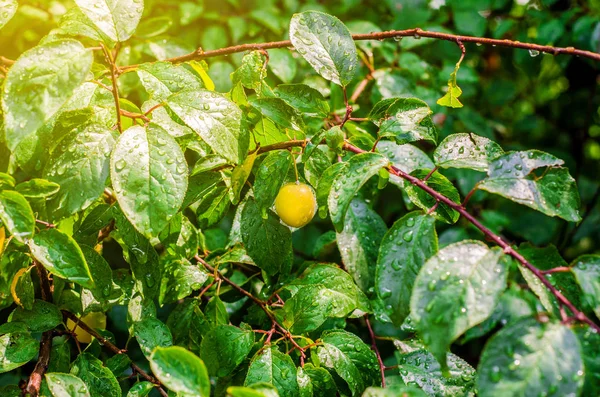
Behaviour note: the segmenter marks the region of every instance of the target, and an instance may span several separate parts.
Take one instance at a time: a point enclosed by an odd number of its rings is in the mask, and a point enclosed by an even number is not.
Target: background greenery
[[[581,196],[583,221],[579,224],[548,216],[532,209],[482,191],[476,191],[468,207],[489,228],[527,252],[535,265],[544,268],[565,265],[583,254],[600,254],[600,96],[598,92],[598,63],[578,57],[545,55],[523,50],[467,44],[466,56],[457,74],[463,108],[455,109],[437,105],[460,54],[456,43],[411,37],[400,40],[357,42],[361,56],[373,62],[372,78],[355,103],[353,117],[365,117],[380,99],[408,96],[422,99],[429,105],[440,134],[438,142],[452,133],[473,132],[497,142],[505,150],[540,149],[564,160],[576,182]],[[440,1],[410,0],[317,2],[285,1],[145,1],[142,20],[131,39],[123,43],[116,61],[120,66],[162,60],[190,53],[199,47],[206,51],[233,45],[286,39],[291,15],[308,10],[319,10],[340,18],[353,34],[418,27],[422,29],[600,51],[600,1],[530,1],[490,0]],[[0,55],[13,60],[48,36],[75,34],[83,30],[70,1],[19,1],[18,13],[0,30]],[[505,300],[507,313],[500,313],[482,329],[473,327],[451,349],[474,368],[479,364],[482,350],[493,331],[513,316],[545,310],[513,267]],[[266,81],[271,88],[283,83],[304,83],[317,89],[327,98],[331,111],[343,117],[344,105],[341,88],[318,76],[296,51],[270,50]],[[381,341],[382,355],[387,366],[414,364],[411,376],[428,378],[428,394],[467,394],[474,378],[455,368],[468,379],[462,384],[443,383],[437,362],[421,350],[400,342]],[[296,275],[306,266],[303,261],[341,262],[331,221],[318,218],[292,234]],[[200,246],[203,251],[222,255],[229,246],[237,208],[229,205],[213,220],[201,205],[183,213],[200,231]],[[415,208],[392,183],[380,190],[374,180],[361,191],[385,225],[368,225],[368,234],[380,227],[384,230]],[[149,371],[142,334],[131,332],[131,305],[108,303],[108,328],[118,347],[127,344],[130,358]],[[103,255],[112,268],[114,278],[128,279],[130,260],[121,247],[131,248],[127,219],[116,214],[117,231],[104,241]],[[0,171],[10,171],[18,182],[40,176],[46,159],[43,154],[17,153],[17,162],[3,141],[0,145]],[[234,89],[237,77],[230,75],[241,66],[244,52],[206,60],[207,70],[219,93]],[[151,97],[135,72],[119,77],[119,89],[125,110],[136,112]],[[169,303],[157,307],[158,328],[168,326],[176,344],[199,344],[177,327],[177,314],[184,309],[177,299],[165,299]],[[234,295],[223,299],[231,324],[262,324],[261,310],[246,310],[248,305],[224,285],[219,293]],[[466,239],[483,240],[480,232],[461,219],[455,224],[436,223],[440,249]],[[2,323],[8,319],[15,307],[9,287],[17,268],[8,268],[8,255],[24,255],[17,249],[4,254],[0,295]],[[443,172],[457,187],[463,198],[485,174],[466,169],[448,169]],[[376,128],[372,125],[349,122],[350,142],[369,151]],[[370,345],[370,336],[363,320],[351,318],[331,320],[319,330],[344,327]],[[373,319],[375,335],[406,339],[413,330],[407,323],[401,328]],[[35,360],[15,370],[0,375],[0,385],[15,385],[31,373]],[[251,268],[243,267],[229,275],[250,290],[259,288]],[[185,294],[175,293],[178,299],[197,292],[208,277],[183,275],[194,280]],[[124,394],[133,382],[122,374],[126,365],[112,362]],[[108,86],[101,52],[96,52],[93,72]],[[76,231],[85,214],[62,220],[61,230]],[[107,363],[110,357],[96,341],[85,350]],[[348,89],[349,95],[369,72],[363,62]],[[224,316],[214,298],[201,308],[206,315]],[[241,384],[234,374],[216,383],[217,395],[231,384]],[[185,161],[192,167],[199,157],[198,151],[187,149]],[[306,121],[311,135],[322,126],[323,119]],[[52,221],[62,218],[50,209],[41,219]],[[78,37],[86,47],[98,46],[98,42],[87,37]],[[427,141],[417,145],[429,154],[436,147]],[[392,383],[398,377],[397,368],[387,371]],[[303,163],[301,171],[310,183],[310,170]],[[350,389],[339,387],[343,394],[361,386],[348,383]],[[598,390],[597,378],[585,393]],[[250,358],[258,346],[248,342]],[[101,106],[112,107],[110,94]],[[214,285],[205,296],[217,296]],[[229,322],[226,317],[213,320],[218,324]],[[457,358],[450,364],[460,366],[464,362]],[[213,194],[227,195],[224,187]],[[532,247],[544,247],[543,255]],[[340,337],[333,332],[324,338]],[[218,357],[202,358],[219,362]],[[536,253],[544,259],[535,262]],[[231,262],[246,262],[243,257]],[[115,117],[107,110],[107,119]],[[67,300],[63,307],[72,308]]]

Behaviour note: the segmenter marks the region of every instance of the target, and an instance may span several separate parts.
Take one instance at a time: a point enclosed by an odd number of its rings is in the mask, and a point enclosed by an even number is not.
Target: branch
[[[533,273],[557,299],[559,303],[567,307],[573,314],[575,319],[588,324],[599,333],[600,327],[596,324],[582,312],[577,309],[558,289],[554,287],[541,271],[529,262],[508,243],[499,236],[494,233],[480,222],[461,205],[454,202],[445,196],[428,186],[426,183],[394,166],[388,166],[389,172],[409,182],[429,194],[439,202],[442,202],[455,210],[477,228],[490,240],[494,242],[503,249],[504,253],[509,255],[516,259],[521,265]],[[359,154],[365,151],[346,142],[343,148],[348,151]]]
[[[292,334],[281,325],[278,322],[271,311],[267,308],[267,303],[257,298],[223,275],[215,268],[202,259],[198,254],[193,257],[209,271],[242,294],[247,297],[259,306],[272,322],[272,327],[279,329],[279,333],[289,340],[296,350],[297,349],[300,353],[300,358],[302,366],[304,366],[304,359],[306,358],[305,349],[297,344],[294,339]],[[272,150],[283,149],[283,148],[272,149]],[[270,335],[267,341],[270,342]],[[299,141],[291,141],[295,143]],[[303,140],[298,142],[304,142]]]
[[[122,129],[121,118],[121,110],[119,100],[119,96],[117,83],[118,73],[118,68],[116,65],[112,55],[105,45],[101,43],[102,50],[109,65],[111,74],[112,92],[115,104],[117,121],[117,127],[120,133],[124,132]]]
[[[502,47],[516,48],[537,51],[554,55],[566,54],[588,58],[593,60],[600,61],[600,53],[577,49],[573,47],[555,47],[502,39],[494,39],[482,37],[458,35],[446,33],[423,30],[419,28],[402,30],[395,30],[383,32],[376,32],[364,34],[355,34],[351,36],[355,41],[364,40],[379,40],[391,38],[413,37],[418,38],[423,37],[454,42],[473,43]],[[209,51],[204,51],[200,48],[188,54],[182,56],[166,59],[165,61],[175,63],[179,63],[194,60],[198,60],[227,55],[235,53],[256,50],[263,50],[289,47],[293,47],[291,40],[281,41],[238,45]],[[136,69],[139,65],[135,64],[121,67],[118,71],[123,72]]]
[[[126,350],[121,349],[105,338],[92,328],[82,321],[79,317],[72,313],[65,310],[62,310],[63,315],[71,320],[79,327],[100,341],[100,344],[106,347],[115,354],[125,354]],[[156,379],[147,373],[145,371],[132,361],[130,365],[133,371],[137,372],[141,376],[148,381],[154,384],[158,389],[158,390],[163,397],[168,397],[167,392],[162,387],[161,383]]]
[[[52,345],[52,330],[48,330],[43,333],[41,338],[38,359],[32,373],[30,374],[28,382],[24,391],[33,397],[37,397],[39,394],[43,377],[47,369],[49,364]],[[52,302],[52,291],[47,271],[41,263],[34,259],[34,263],[40,280],[42,299],[48,302]]]
[[[380,353],[376,344],[376,337],[374,333],[367,315],[365,316],[365,320],[372,342],[372,348],[376,355],[379,364],[382,386],[384,388],[386,387],[385,376],[385,370],[386,368],[381,357]]]

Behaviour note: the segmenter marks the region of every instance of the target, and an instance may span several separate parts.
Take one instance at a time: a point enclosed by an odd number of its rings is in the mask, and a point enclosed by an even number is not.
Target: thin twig
[[[381,357],[380,353],[376,344],[376,338],[367,315],[365,317],[365,321],[371,338],[372,344],[372,348],[376,355],[379,364],[380,370],[381,379],[382,387],[384,388],[386,387],[385,376],[385,366]]]
[[[549,274],[566,272],[570,272],[572,270],[571,267],[567,266],[560,266],[562,267],[557,267],[546,270],[543,270],[541,271],[544,275]]]
[[[48,222],[37,219],[36,218],[36,223],[43,225],[48,228],[54,228],[57,226],[53,224]]]
[[[39,394],[43,377],[47,369],[49,364],[52,345],[52,330],[48,330],[43,333],[41,338],[38,359],[25,388],[25,392],[33,397],[37,397]],[[52,290],[47,272],[44,266],[38,261],[34,259],[34,262],[40,281],[41,292],[43,301],[52,302]]]
[[[125,354],[127,350],[121,349],[105,338],[94,329],[81,320],[78,316],[65,310],[62,310],[63,315],[71,320],[79,327],[97,339],[100,343],[102,345],[106,347],[115,354]],[[167,392],[162,387],[161,383],[157,379],[145,372],[145,371],[132,361],[130,365],[132,369],[145,379],[155,385],[160,393],[164,397],[168,397]]]
[[[392,38],[413,37],[423,37],[454,42],[471,43],[501,47],[516,48],[537,51],[554,55],[564,54],[583,57],[598,61],[600,61],[600,53],[577,49],[573,47],[556,47],[510,40],[485,38],[485,37],[468,36],[423,30],[419,28],[413,28],[404,30],[396,30],[363,34],[355,34],[351,36],[355,41],[366,40],[380,40]],[[289,47],[293,47],[291,40],[282,41],[245,44],[227,47],[215,50],[205,51],[198,49],[188,54],[181,56],[172,58],[165,60],[174,63],[178,63],[193,60],[198,60],[221,56],[229,55],[235,53],[256,50],[263,50]],[[140,65],[130,65],[119,67],[121,72],[137,69]]]
[[[112,88],[112,92],[115,104],[117,121],[117,127],[120,133],[124,132],[122,131],[121,117],[121,112],[117,82],[118,73],[118,69],[111,53],[106,47],[105,45],[101,43],[101,46],[104,53],[106,59],[109,64],[111,75]]]

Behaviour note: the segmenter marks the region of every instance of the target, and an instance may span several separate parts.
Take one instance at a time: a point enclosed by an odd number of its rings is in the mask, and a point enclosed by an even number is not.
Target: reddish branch
[[[47,369],[49,364],[52,345],[52,330],[43,332],[41,339],[38,359],[33,371],[30,375],[27,385],[25,387],[24,391],[33,397],[37,397],[39,394],[43,377]],[[44,267],[41,263],[34,259],[34,263],[40,280],[42,299],[48,302],[52,302],[52,290],[46,269]]]
[[[565,54],[578,56],[600,61],[600,53],[577,49],[573,47],[556,47],[503,39],[494,39],[481,37],[458,35],[446,33],[423,30],[419,28],[402,30],[395,30],[383,32],[376,32],[364,34],[356,34],[352,35],[354,40],[379,40],[391,38],[413,37],[418,38],[424,37],[431,38],[459,43],[475,43],[485,45],[523,49],[556,55]],[[200,48],[188,54],[181,56],[172,58],[165,60],[175,63],[204,59],[253,50],[265,50],[278,48],[293,47],[290,40],[272,42],[237,45],[210,51],[204,51]],[[119,68],[120,72],[136,69],[139,65],[130,65]]]
[[[62,312],[64,316],[70,319],[79,327],[97,339],[102,345],[106,347],[115,354],[123,354],[127,351],[119,348],[81,320],[78,316],[70,312],[63,310]],[[130,366],[135,373],[137,373],[145,379],[155,385],[163,397],[168,397],[168,393],[163,389],[159,381],[147,373],[135,363],[131,362]]]
[[[223,281],[251,300],[259,306],[271,321],[272,325],[272,331],[269,335],[266,343],[270,342],[271,337],[275,329],[278,329],[278,333],[282,335],[285,338],[289,340],[293,347],[299,351],[301,364],[303,367],[306,356],[305,351],[306,349],[297,344],[293,335],[278,322],[267,306],[267,303],[257,298],[223,275],[215,268],[202,259],[198,254],[194,258],[208,270],[221,280]],[[294,142],[300,142],[304,143],[306,141],[291,141]],[[299,146],[301,145],[291,145],[287,147]],[[282,148],[272,149],[273,150],[281,149]]]
[[[551,283],[545,276],[543,271],[535,267],[508,243],[499,236],[486,227],[471,214],[467,211],[463,205],[455,203],[447,197],[428,186],[425,182],[409,174],[394,166],[389,166],[388,169],[390,173],[403,179],[426,192],[436,200],[436,203],[443,203],[455,210],[484,234],[486,238],[492,241],[502,248],[505,253],[513,257],[524,267],[534,274],[556,298],[560,304],[568,308],[573,314],[575,320],[586,323],[598,332],[600,332],[600,327],[578,309],[555,287]],[[305,146],[305,140],[293,140],[261,148],[261,153],[271,150],[285,149],[292,147]],[[349,143],[345,143],[343,149],[357,154],[364,153],[365,151]]]
[[[119,70],[115,63],[113,56],[109,50],[107,49],[105,45],[101,43],[102,50],[109,65],[111,75],[112,91],[113,96],[115,104],[117,121],[117,126],[119,133],[123,132],[122,128],[121,119],[121,110],[120,106],[117,79],[119,72]]]
[[[385,375],[385,370],[386,368],[381,357],[379,350],[376,343],[376,337],[369,320],[367,315],[365,321],[371,338],[372,344],[372,348],[376,355],[379,364],[381,377],[382,387],[386,388]]]

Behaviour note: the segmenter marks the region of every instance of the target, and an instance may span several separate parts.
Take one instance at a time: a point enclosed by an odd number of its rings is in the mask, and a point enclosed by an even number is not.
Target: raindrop
[[[541,53],[537,50],[531,49],[530,48],[529,53],[531,57],[535,57],[539,55]]]

